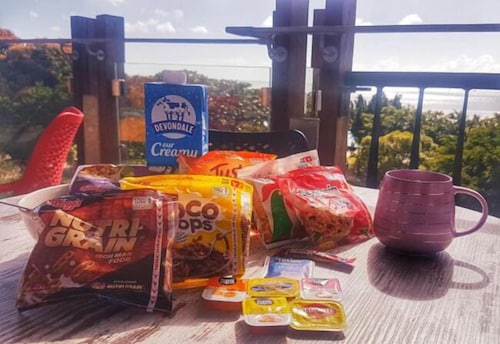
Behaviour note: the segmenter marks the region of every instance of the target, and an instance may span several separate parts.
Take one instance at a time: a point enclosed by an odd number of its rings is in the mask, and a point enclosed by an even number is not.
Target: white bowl
[[[69,184],[62,184],[41,189],[25,195],[18,201],[18,206],[30,209],[35,209],[37,206],[46,201],[61,196],[69,194]],[[20,209],[22,218],[26,226],[33,238],[38,239],[38,235],[43,229],[43,224],[37,215],[31,211]]]

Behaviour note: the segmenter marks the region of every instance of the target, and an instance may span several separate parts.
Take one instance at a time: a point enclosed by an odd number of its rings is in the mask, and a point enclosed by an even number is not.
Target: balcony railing
[[[375,109],[369,158],[367,184],[373,187],[378,186],[378,152],[382,109],[381,104],[384,87],[413,87],[419,90],[415,119],[410,161],[410,167],[415,168],[419,166],[420,152],[420,136],[425,90],[429,88],[456,88],[464,90],[464,100],[458,123],[458,140],[453,171],[455,183],[460,184],[467,108],[469,103],[469,91],[474,90],[500,90],[500,74],[399,72],[352,72],[352,43],[356,34],[458,32],[500,32],[500,24],[393,25],[361,27],[338,17],[354,19],[352,13],[346,16],[335,15],[336,21],[330,21],[331,2],[339,13],[352,12],[349,2],[328,1],[322,17],[315,14],[314,27],[307,27],[307,15],[305,25],[291,21],[283,21],[284,11],[279,7],[275,14],[275,28],[254,28],[250,27],[228,28],[226,32],[253,37],[253,39],[174,39],[124,38],[116,22],[107,24],[108,16],[99,16],[104,22],[99,27],[103,34],[89,29],[89,18],[72,17],[72,39],[43,40],[48,43],[72,44],[74,61],[74,85],[76,105],[89,108],[90,117],[98,120],[103,131],[96,140],[90,139],[94,152],[96,143],[100,147],[106,138],[106,146],[95,159],[116,162],[115,151],[119,151],[118,142],[112,142],[117,131],[116,117],[108,115],[119,112],[115,105],[116,95],[109,94],[109,82],[123,79],[124,44],[265,44],[273,61],[273,73],[271,117],[275,125],[288,127],[290,118],[303,117],[304,94],[298,97],[296,91],[304,88],[304,74],[300,70],[306,66],[292,64],[302,60],[298,57],[294,42],[309,35],[313,36],[313,51],[317,52],[313,67],[320,80],[313,80],[313,84],[323,89],[323,100],[329,102],[320,115],[320,136],[318,150],[328,164],[345,161],[345,144],[347,136],[346,116],[348,111],[349,93],[358,87],[375,87],[377,91],[375,98]],[[43,43],[42,40],[3,40],[0,44],[31,43]],[[330,158],[330,151],[340,149],[340,154],[335,153],[335,158]],[[96,98],[90,102],[89,94]]]
[[[347,87],[371,86],[376,87],[376,91],[370,150],[368,164],[367,187],[378,187],[379,140],[381,131],[381,106],[384,87],[413,87],[418,88],[419,92],[415,116],[414,129],[409,168],[419,168],[420,150],[420,138],[422,123],[422,113],[425,90],[427,88],[456,88],[464,90],[463,107],[458,122],[458,136],[454,162],[453,177],[455,184],[460,185],[465,136],[466,118],[469,100],[469,91],[474,90],[500,90],[500,76],[496,74],[474,73],[441,73],[419,72],[351,72],[346,78],[345,82]]]

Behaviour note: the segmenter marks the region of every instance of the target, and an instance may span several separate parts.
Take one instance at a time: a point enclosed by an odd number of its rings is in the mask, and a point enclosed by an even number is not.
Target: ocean
[[[464,91],[457,89],[439,89],[433,88],[425,90],[424,95],[423,111],[442,111],[446,113],[461,112],[463,108],[464,96]],[[492,90],[471,90],[469,93],[469,101],[467,111],[467,117],[471,117],[477,115],[482,118],[492,116],[496,113],[500,113],[500,91]],[[398,93],[402,95],[401,102],[406,105],[417,106],[418,97],[419,93],[417,89],[405,89],[387,88],[385,91],[387,98],[392,99]]]

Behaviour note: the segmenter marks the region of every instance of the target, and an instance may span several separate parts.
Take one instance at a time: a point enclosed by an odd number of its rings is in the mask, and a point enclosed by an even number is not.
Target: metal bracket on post
[[[91,50],[90,45],[86,44],[85,46],[87,53],[91,56],[95,56],[98,61],[102,61],[105,59],[105,55],[104,50],[100,49],[98,49],[94,51]]]
[[[288,51],[285,47],[281,46],[276,46],[274,42],[275,35],[273,35],[268,39],[267,40],[267,45],[266,43],[269,58],[278,63],[281,63],[287,60],[288,56]]]
[[[323,33],[319,38],[319,46],[322,56],[323,60],[328,63],[334,63],[337,59],[339,55],[338,48],[332,45],[325,45],[325,36]]]
[[[84,44],[86,52],[90,56],[95,56],[98,61],[104,61],[105,57],[105,53],[104,50],[100,49],[93,51],[88,43]],[[73,48],[71,54],[73,60],[76,61],[80,58],[80,53],[77,49]]]

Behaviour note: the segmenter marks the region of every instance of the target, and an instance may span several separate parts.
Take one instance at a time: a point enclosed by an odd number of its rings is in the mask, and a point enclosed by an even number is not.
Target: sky
[[[55,1],[51,0],[17,0],[8,2],[4,0],[0,14],[0,27],[9,29],[20,38],[70,38],[70,17],[74,15],[94,18],[101,13],[125,17],[125,38],[241,38],[225,32],[225,26],[272,26],[271,14],[275,7],[275,0],[102,0]],[[353,71],[428,71],[500,73],[500,33],[477,33],[377,34],[357,34],[354,47]],[[271,61],[267,56],[267,49],[261,45],[180,45],[138,44],[128,43],[126,47],[126,73],[151,75],[163,69],[195,69],[209,76],[231,79],[243,79],[259,86],[265,86],[269,81]],[[500,23],[500,0],[357,0],[356,25],[443,24]],[[325,0],[309,0],[311,22],[313,9],[324,8]]]

